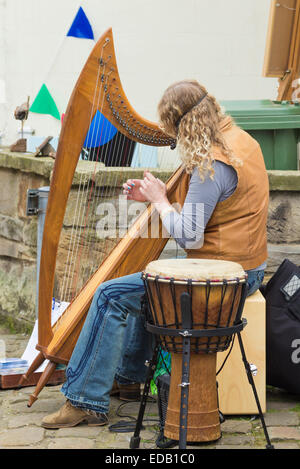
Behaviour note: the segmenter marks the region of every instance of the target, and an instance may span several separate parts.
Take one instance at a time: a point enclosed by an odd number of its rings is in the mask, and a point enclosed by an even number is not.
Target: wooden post
[[[289,101],[296,100],[293,97],[294,89],[293,84],[296,79],[299,78],[300,49],[300,0],[296,0],[296,8],[293,27],[291,44],[290,48],[288,64],[288,68],[284,76],[279,79],[279,85],[277,101]]]

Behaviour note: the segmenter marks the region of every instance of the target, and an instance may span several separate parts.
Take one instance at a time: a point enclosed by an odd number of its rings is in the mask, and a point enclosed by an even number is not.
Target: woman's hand
[[[144,174],[144,179],[141,183],[140,191],[143,196],[150,202],[155,204],[159,204],[163,203],[167,201],[167,196],[166,185],[160,180],[156,178],[147,170]]]
[[[167,195],[166,185],[160,180],[154,177],[149,171],[145,171],[143,180],[139,180],[131,179],[126,182],[123,186],[123,194],[127,196],[127,199],[142,202],[149,202],[153,203],[156,209],[161,216],[171,211],[175,211],[171,205],[168,200]]]
[[[144,196],[140,191],[142,180],[132,179],[128,179],[127,182],[123,184],[123,194],[127,196],[127,199],[132,200],[134,200],[140,202],[147,202],[147,200]]]
[[[145,202],[160,203],[166,201],[166,187],[164,183],[158,179],[153,176],[149,171],[145,171],[143,180],[133,179],[129,179],[123,186],[123,194],[127,196],[127,199],[141,202]]]

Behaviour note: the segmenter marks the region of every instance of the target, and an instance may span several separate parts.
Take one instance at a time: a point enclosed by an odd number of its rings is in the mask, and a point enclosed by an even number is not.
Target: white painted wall
[[[5,139],[1,143],[12,143],[17,137],[18,122],[12,117],[15,107],[25,101],[28,94],[33,99],[47,76],[50,66],[79,7],[83,7],[92,24],[97,39],[109,26],[113,27],[119,69],[124,88],[131,103],[140,114],[152,120],[156,120],[156,106],[164,89],[174,81],[185,78],[196,78],[220,99],[243,99],[276,98],[277,80],[261,77],[270,5],[270,0],[83,0],[0,0],[0,131],[5,131]],[[35,129],[38,135],[56,135],[59,131],[60,123],[51,117],[31,114],[26,124]],[[5,100],[3,95],[5,86]]]

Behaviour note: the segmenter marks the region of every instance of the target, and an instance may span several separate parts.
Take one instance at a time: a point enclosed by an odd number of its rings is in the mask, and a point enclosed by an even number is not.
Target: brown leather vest
[[[244,163],[241,167],[234,167],[238,177],[238,183],[235,192],[226,200],[217,204],[205,230],[203,248],[186,250],[188,258],[203,258],[227,260],[239,263],[246,271],[257,267],[266,261],[268,255],[267,250],[267,224],[269,193],[269,182],[262,153],[259,144],[248,134],[234,124],[230,118],[224,118],[221,129],[225,140],[229,148],[233,150],[234,155]],[[177,189],[176,198],[182,207],[188,190],[190,178],[188,174],[184,173]],[[227,158],[218,147],[212,149],[214,159],[231,165]]]

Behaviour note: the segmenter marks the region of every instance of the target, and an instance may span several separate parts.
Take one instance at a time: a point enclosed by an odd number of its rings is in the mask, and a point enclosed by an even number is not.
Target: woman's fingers
[[[145,174],[145,179],[151,182],[155,182],[160,184],[159,185],[163,188],[165,188],[165,183],[158,178],[156,178],[153,174],[148,171],[145,171],[144,176]]]
[[[144,175],[146,179],[150,180],[151,181],[156,181],[156,179],[153,175],[153,174],[148,171],[145,171]]]
[[[146,198],[147,198],[147,191],[145,191],[142,187],[140,189],[140,193]]]
[[[156,180],[159,182],[160,186],[165,188],[165,183],[159,179]]]
[[[134,187],[135,187],[136,184],[131,180],[129,180],[126,182],[126,184],[130,190],[131,189]]]
[[[123,187],[123,193],[127,194],[131,191],[133,190],[133,189],[136,185],[134,181],[133,180],[129,180],[125,183],[124,183],[122,187]]]
[[[148,200],[140,193],[141,184],[144,180],[134,179],[128,179],[122,186],[122,194],[129,200],[134,200],[140,202],[145,202]]]
[[[151,186],[151,182],[149,180],[145,179],[141,182],[141,189],[142,187],[145,191],[146,190]]]
[[[165,190],[165,184],[154,176],[149,171],[145,171],[144,175],[144,179],[140,180],[128,179],[123,185],[123,194],[127,196],[127,198],[131,200],[146,201],[155,201]]]

